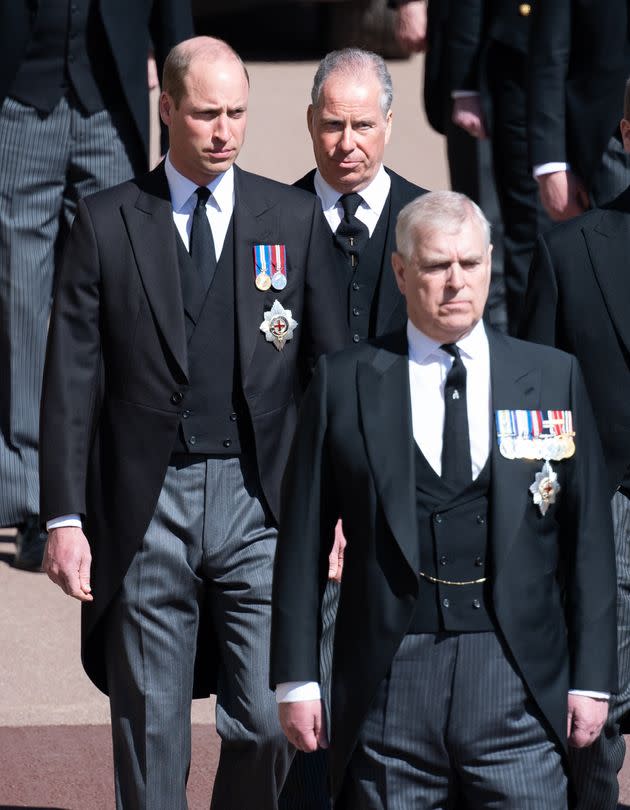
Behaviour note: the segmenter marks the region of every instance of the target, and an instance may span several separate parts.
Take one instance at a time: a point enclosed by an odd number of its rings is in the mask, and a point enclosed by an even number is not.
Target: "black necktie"
[[[369,239],[369,232],[367,226],[356,217],[356,212],[363,198],[357,193],[341,195],[340,201],[344,211],[344,215],[334,235],[335,240],[349,262],[352,269],[356,267],[358,263],[359,254]]]
[[[193,213],[190,237],[190,253],[202,283],[203,290],[207,291],[211,284],[215,273],[217,264],[213,237],[206,211],[206,205],[211,193],[209,189],[205,187],[196,188],[197,203]]]
[[[442,452],[442,479],[450,486],[460,491],[466,488],[472,480],[472,473],[467,409],[466,386],[466,370],[456,344],[445,344],[440,347],[454,358],[446,379],[444,392],[445,404],[445,413]]]

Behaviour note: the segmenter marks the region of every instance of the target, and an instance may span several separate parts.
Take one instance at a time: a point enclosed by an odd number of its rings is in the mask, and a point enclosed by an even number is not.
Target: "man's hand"
[[[321,699],[306,701],[290,702],[278,704],[278,709],[280,724],[287,738],[297,749],[308,753],[313,752],[320,748],[328,748],[328,740],[325,727],[323,707]]]
[[[408,2],[404,2],[396,9],[394,33],[399,44],[407,53],[424,52],[426,46],[427,16],[426,3],[422,0],[412,0]]]
[[[329,560],[328,579],[340,582],[342,577],[345,550],[347,542],[343,533],[341,518],[339,519],[335,527],[335,537],[332,550],[329,555]]]
[[[149,51],[147,61],[147,73],[148,89],[153,90],[159,87],[159,80],[157,66],[153,51]]]
[[[584,213],[590,206],[587,190],[581,180],[570,171],[559,171],[537,176],[541,201],[550,218],[555,221],[564,221]]]
[[[567,733],[569,745],[578,748],[586,747],[592,744],[598,737],[607,719],[609,702],[606,700],[568,693],[568,702]]]
[[[479,139],[486,139],[487,133],[483,118],[480,95],[474,95],[456,98],[453,101],[452,120],[454,124],[463,129],[472,136]]]
[[[90,584],[91,553],[87,539],[81,529],[77,527],[63,527],[50,530],[44,556],[43,568],[51,580],[60,587],[67,594],[81,601],[93,601]]]

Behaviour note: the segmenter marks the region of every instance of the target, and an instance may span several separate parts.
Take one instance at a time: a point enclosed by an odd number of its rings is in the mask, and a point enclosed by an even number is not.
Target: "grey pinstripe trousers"
[[[612,499],[612,508],[616,553],[617,575],[617,613],[619,692],[611,701],[608,723],[597,741],[586,749],[570,749],[570,759],[572,774],[578,797],[578,810],[616,810],[619,794],[617,775],[623,764],[626,748],[624,737],[619,732],[619,720],[630,711],[630,500],[618,491]]]
[[[538,711],[495,633],[451,633],[408,635],[404,639],[366,717],[335,809],[340,810],[447,810],[462,806],[470,810],[567,810],[567,783],[560,754],[542,725]]]
[[[63,98],[48,116],[7,97],[0,108],[0,526],[16,525],[39,512],[38,451],[39,406],[47,330],[56,258],[59,254],[61,243],[71,224],[79,198],[133,176],[131,161],[107,111],[85,116]]]
[[[195,655],[201,602],[210,613],[219,651],[216,726],[222,742],[211,806],[213,810],[276,810],[278,793],[288,770],[293,752],[280,728],[274,694],[269,687],[269,653],[271,585],[277,530],[262,504],[257,472],[244,458],[213,458],[185,466],[169,467],[153,519],[108,616],[106,654],[112,720],[117,806],[118,810],[186,810],[186,782],[190,760],[190,719]]]

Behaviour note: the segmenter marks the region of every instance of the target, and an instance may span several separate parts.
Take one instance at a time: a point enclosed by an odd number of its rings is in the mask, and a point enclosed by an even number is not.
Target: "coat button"
[[[478,567],[482,567],[484,564],[484,562],[482,558],[478,556],[476,556],[474,564]]]
[[[171,403],[176,405],[177,404],[181,403],[183,399],[183,393],[178,391],[174,392],[171,396]]]
[[[478,599],[474,599],[472,603],[472,607],[475,609],[480,609],[481,605],[480,600]]]
[[[353,336],[353,342],[356,343],[360,342],[360,338],[359,334],[355,333]]]
[[[236,422],[237,420],[237,414],[235,413],[231,413],[229,419],[231,420],[229,421]]]
[[[358,291],[360,289],[360,285],[359,284],[356,280],[352,282],[352,288],[354,291]]]
[[[440,558],[439,563],[440,561],[440,565],[444,566],[447,565],[448,561],[448,557],[446,555],[442,555]]]
[[[444,608],[449,608],[450,606],[450,601],[447,597],[442,600],[442,604]]]
[[[353,316],[357,317],[360,315],[360,311],[359,308],[355,307],[354,307],[352,311]]]
[[[531,14],[532,8],[530,3],[521,3],[518,8],[519,14],[523,17],[527,17]]]
[[[486,521],[485,518],[485,516],[479,514],[476,516],[476,520],[477,524],[482,525],[484,525]]]
[[[438,524],[441,524],[443,521],[443,516],[439,513],[434,515],[434,522]]]
[[[182,416],[184,419],[188,419],[191,413],[191,411],[190,410],[186,410],[182,413]]]
[[[229,448],[231,446],[232,442],[230,439],[227,439],[223,441],[223,445],[225,448]]]
[[[194,446],[196,443],[196,436],[194,435],[188,439],[190,445]]]

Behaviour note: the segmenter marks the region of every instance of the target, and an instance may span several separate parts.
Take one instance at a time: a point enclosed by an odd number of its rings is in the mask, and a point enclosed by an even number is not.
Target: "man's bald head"
[[[198,61],[211,65],[220,61],[229,61],[233,60],[240,64],[249,86],[249,76],[246,68],[240,57],[227,43],[220,39],[204,36],[199,36],[183,41],[173,48],[168,55],[164,65],[162,83],[162,90],[168,93],[178,108],[185,93],[185,79],[193,63]]]

